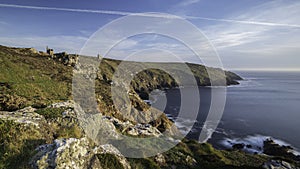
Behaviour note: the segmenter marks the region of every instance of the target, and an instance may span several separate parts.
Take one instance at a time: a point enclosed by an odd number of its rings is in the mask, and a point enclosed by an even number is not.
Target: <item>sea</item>
[[[262,153],[263,141],[269,138],[273,139],[276,143],[293,147],[296,154],[300,151],[300,72],[253,71],[237,71],[236,73],[245,79],[241,81],[239,85],[230,86],[226,88],[226,101],[224,109],[221,119],[218,123],[217,127],[211,134],[207,141],[217,148],[222,149],[230,148],[237,143],[241,143],[252,146],[245,147],[245,151],[256,153]],[[151,95],[152,106],[163,110],[171,120],[173,120],[180,131],[190,139],[199,139],[199,136],[204,127],[204,123],[207,117],[211,104],[211,92],[212,88],[208,87],[182,87],[184,88],[169,89]],[[195,119],[181,119],[178,115],[181,110],[181,92],[199,92],[200,97],[198,113]],[[192,94],[190,98],[184,97],[188,101],[194,99]],[[165,106],[161,108],[160,104],[165,102]],[[192,125],[192,128],[187,127]]]

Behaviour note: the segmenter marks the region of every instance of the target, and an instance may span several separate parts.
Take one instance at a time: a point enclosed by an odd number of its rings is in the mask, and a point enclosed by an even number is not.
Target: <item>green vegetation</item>
[[[79,138],[83,136],[82,131],[74,118],[64,119],[62,114],[67,108],[47,108],[47,105],[56,102],[72,99],[71,92],[72,73],[73,67],[65,65],[57,60],[53,60],[45,56],[34,53],[29,49],[11,48],[0,46],[0,110],[7,111],[12,111],[29,106],[37,108],[36,113],[43,115],[46,119],[44,123],[37,127],[0,119],[0,168],[29,168],[28,163],[35,152],[35,148],[42,144],[51,143],[57,138]],[[127,159],[133,168],[171,168],[174,166],[181,168],[258,168],[265,162],[272,158],[262,155],[252,155],[236,150],[227,151],[214,149],[210,144],[200,144],[196,141],[190,140],[184,140],[169,151],[161,154],[160,161],[155,157],[140,159]],[[142,110],[146,110],[150,107],[143,102],[141,96],[146,97],[154,89],[160,89],[177,86],[177,82],[167,73],[157,69],[148,69],[137,74],[134,78],[131,83],[130,99],[135,108]],[[99,109],[103,114],[113,116],[121,120],[125,120],[122,115],[113,105],[111,98],[111,84],[113,75],[120,61],[108,59],[104,59],[101,63],[100,71],[97,72],[97,76],[95,84],[95,90]],[[222,76],[221,69],[207,68],[203,66],[194,64],[187,64],[196,78],[198,85],[203,86],[211,84],[206,68],[210,70],[216,80]],[[122,168],[122,164],[115,155],[105,154],[99,154],[97,156],[103,168]],[[162,131],[170,127],[172,123],[167,117],[163,115],[150,123],[155,127]],[[231,72],[225,72],[226,76],[227,84],[236,84],[242,78]],[[177,69],[182,65],[176,63],[169,65],[181,75],[185,76],[187,72],[181,72]],[[153,145],[162,146],[150,141],[139,145],[150,147]],[[161,63],[152,63],[162,67],[167,65]],[[132,115],[136,115],[136,112],[131,112]],[[138,66],[144,66],[140,62]]]
[[[151,169],[160,169],[159,165],[155,163],[153,159],[145,158],[136,159],[130,158],[132,159],[128,159],[129,162],[132,168],[139,169],[146,169],[144,168]]]
[[[140,159],[136,159],[130,158],[128,160],[133,168],[151,168],[155,169],[162,168],[172,168],[172,166],[176,166],[178,168],[186,168],[195,169],[199,168],[210,169],[220,168],[221,169],[226,168],[230,169],[239,168],[261,168],[262,164],[270,159],[270,157],[263,155],[255,155],[247,154],[241,151],[222,150],[218,150],[214,149],[211,145],[206,143],[200,144],[194,140],[184,140],[173,148],[166,152],[161,154],[161,161],[157,160],[157,157],[152,157]]]
[[[35,149],[38,145],[45,144],[46,142],[45,138],[38,129],[31,126],[25,126],[21,124],[15,123],[11,121],[5,121],[0,119],[0,168],[3,169],[12,168],[16,169],[17,168],[29,168],[28,163],[31,158],[35,153]]]
[[[58,138],[81,138],[83,135],[82,129],[76,124],[71,124],[73,125],[60,125],[52,126],[54,125],[50,126],[55,129],[55,137]]]
[[[104,169],[122,169],[124,168],[122,164],[121,164],[119,160],[115,155],[109,154],[98,154],[97,157],[99,160],[101,164],[101,167]]]
[[[4,94],[0,96],[0,110],[12,111],[27,106],[31,106],[39,108],[45,107],[51,103],[71,99],[71,92],[72,72],[73,68],[70,66],[66,66],[58,60],[54,60],[47,56],[31,52],[34,50],[23,48],[12,48],[0,46],[0,91]],[[177,86],[176,81],[167,73],[161,70],[153,69],[148,69],[137,74],[134,78],[131,83],[130,99],[133,106],[139,110],[147,111],[149,107],[139,96],[147,97],[149,92],[154,89],[162,89],[168,87],[173,87]],[[97,72],[97,77],[95,83],[95,91],[99,109],[106,115],[110,115],[122,120],[125,120],[123,116],[113,105],[111,94],[111,83],[113,74],[121,62],[117,60],[103,59],[101,62],[100,71]],[[192,64],[188,64],[197,80],[199,85],[210,85],[208,75],[204,66]],[[171,122],[163,115],[151,123],[161,131],[171,126]],[[146,63],[149,65],[156,65],[156,67],[168,67],[184,77],[186,73],[180,71],[182,64],[178,63],[167,64],[159,63]],[[232,73],[227,77],[229,84],[236,84],[240,77]],[[222,71],[219,69],[207,68],[213,72],[216,79],[222,77]],[[131,66],[144,67],[143,63],[130,62]],[[137,114],[132,108],[131,113],[132,117],[127,117],[126,120],[132,120]],[[144,121],[157,112],[153,112],[147,117],[141,117]],[[118,102],[123,103],[123,97],[119,97]],[[50,111],[47,116],[52,116]]]
[[[37,105],[53,103],[53,102],[61,100],[66,100],[70,98],[71,81],[72,73],[72,68],[62,65],[50,60],[46,56],[42,56],[32,53],[28,50],[16,48],[8,48],[0,45],[0,88],[1,92],[0,103],[0,110],[5,110],[12,111],[25,106],[37,104]]]
[[[62,112],[66,110],[66,108],[42,108],[44,109],[39,109],[35,112],[37,113],[44,116],[47,119],[53,119],[57,118],[62,117]]]
[[[82,130],[76,122],[69,121],[73,119],[63,119],[62,113],[68,109],[70,108],[40,108],[42,109],[37,109],[36,112],[37,113],[44,116],[47,121],[51,122],[49,125],[52,130],[54,138],[78,138],[82,137]]]
[[[12,111],[20,109],[25,107],[26,106],[26,102],[27,102],[26,98],[13,94],[14,95],[5,94],[0,96],[0,104],[3,109],[6,109]]]
[[[200,166],[202,166],[205,168],[233,168],[237,167],[244,168],[259,168],[264,162],[268,160],[269,157],[262,155],[256,155],[246,154],[245,152],[239,151],[228,150],[228,151],[214,149],[211,145],[206,143],[200,144],[196,141],[192,140],[185,140],[184,142],[192,153],[196,160],[196,161],[200,163]]]

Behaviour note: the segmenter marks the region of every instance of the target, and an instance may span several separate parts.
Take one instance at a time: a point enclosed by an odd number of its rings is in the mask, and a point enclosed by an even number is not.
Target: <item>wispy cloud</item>
[[[206,20],[213,21],[226,22],[233,23],[244,24],[257,25],[268,26],[285,27],[291,27],[300,28],[300,25],[296,24],[277,23],[275,22],[276,23],[270,22],[263,22],[247,20],[241,20],[225,19],[210,18],[204,17],[187,16],[185,17],[188,19],[195,19]]]
[[[229,47],[240,46],[246,44],[253,43],[257,43],[257,46],[261,42],[265,42],[264,44],[260,44],[260,46],[265,46],[266,42],[279,43],[286,42],[292,39],[299,38],[298,33],[299,35],[300,11],[298,10],[300,7],[300,1],[293,4],[286,4],[281,1],[271,1],[273,2],[266,3],[244,12],[241,14],[236,14],[232,16],[232,18],[250,20],[249,24],[240,24],[234,20],[229,24],[221,24],[211,25],[204,28],[204,31],[216,46],[218,49]],[[288,24],[276,24],[279,22],[284,20]],[[253,22],[252,20],[264,21],[262,22]],[[288,27],[281,27],[286,25],[290,25]],[[264,22],[266,21],[273,21],[271,22]],[[247,23],[245,20],[243,23]]]
[[[276,1],[271,1],[249,9],[241,11],[235,11],[231,14],[227,14],[227,18],[218,18],[184,15],[182,17],[191,21],[196,24],[202,21],[212,21],[210,22],[205,22],[206,27],[201,27],[204,32],[216,47],[227,67],[231,68],[246,67],[263,67],[270,63],[269,67],[279,67],[280,65],[294,67],[299,67],[300,60],[298,56],[300,47],[300,1],[293,1],[291,4],[284,1],[278,0]],[[46,45],[52,46],[59,49],[63,47],[67,50],[72,51],[78,51],[84,43],[89,32],[81,31],[82,37],[70,37],[64,36],[50,37],[20,37],[10,38],[0,37],[0,43],[9,45],[28,46],[29,43],[34,47],[43,49]],[[119,11],[97,10],[47,7],[17,5],[11,4],[0,4],[0,7],[13,8],[19,8],[39,10],[48,10],[72,12],[117,15],[121,16],[134,15],[149,17],[178,18],[175,16],[166,14],[150,13],[139,13]],[[169,42],[163,42],[154,44],[148,43],[143,46],[147,48],[155,48],[173,51],[183,57],[189,57],[185,49]],[[140,41],[128,41],[120,44],[115,53],[110,53],[116,56],[123,56],[128,53],[124,52],[128,47],[133,53],[134,50],[143,49]],[[159,53],[151,53],[150,57],[154,55],[159,55]],[[198,2],[191,0],[189,3],[193,4]],[[193,40],[195,35],[190,35]],[[271,59],[271,62],[267,62]]]
[[[0,7],[17,8],[29,9],[42,10],[53,10],[60,11],[73,12],[92,13],[101,14],[118,15],[122,16],[131,15],[135,15],[149,17],[155,17],[174,18],[179,18],[175,16],[167,14],[149,13],[138,13],[121,11],[101,10],[80,9],[66,8],[45,7],[35,6],[16,5],[14,4],[0,4]],[[194,16],[179,16],[188,19],[194,19],[201,20],[214,21],[225,22],[243,24],[261,25],[266,26],[287,27],[291,27],[300,28],[300,24],[291,24],[272,22],[263,22],[251,20],[237,20],[231,19],[213,18]],[[193,0],[185,2],[185,4],[190,4],[198,2],[198,0]]]
[[[8,23],[3,21],[0,21],[0,24],[3,25],[8,25]]]
[[[296,1],[291,4],[288,4],[283,1],[273,1],[271,2],[265,3],[250,9],[241,11],[231,15],[232,20],[248,20],[253,21],[253,20],[265,23],[277,23],[284,22],[291,26],[284,27],[271,24],[269,26],[265,26],[265,24],[241,24],[236,22],[232,22],[227,24],[219,23],[212,25],[203,28],[205,33],[217,49],[224,62],[231,68],[234,67],[278,67],[299,67],[300,59],[299,60],[300,44],[300,28],[297,26],[300,22],[300,2]]]
[[[197,3],[201,1],[199,0],[185,0],[183,1],[178,4],[177,5],[177,6],[182,7],[188,6],[194,4],[195,4]]]

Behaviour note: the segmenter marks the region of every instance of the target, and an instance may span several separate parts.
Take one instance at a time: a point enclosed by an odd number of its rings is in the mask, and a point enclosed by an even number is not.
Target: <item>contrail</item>
[[[271,26],[276,26],[287,27],[291,27],[300,28],[300,25],[294,24],[287,24],[279,23],[267,22],[251,21],[236,20],[228,19],[219,19],[215,18],[199,17],[191,16],[187,16],[188,19],[198,19],[214,21],[229,22],[233,23],[250,24],[256,25]]]
[[[179,18],[174,15],[170,15],[166,14],[162,15],[163,14],[147,13],[141,13],[127,12],[117,11],[99,10],[81,9],[64,8],[48,7],[33,6],[29,6],[10,4],[1,4],[0,2],[0,7],[17,8],[27,9],[46,10],[65,11],[69,12],[73,12],[92,13],[103,14],[116,15],[125,16],[130,15],[134,15],[150,17],[170,18]]]
[[[0,2],[0,7],[15,8],[31,9],[42,10],[49,10],[62,11],[73,12],[92,13],[103,14],[114,15],[118,15],[122,16],[133,15],[149,17],[173,18],[180,18],[174,15],[165,14],[145,13],[141,13],[127,12],[121,11],[101,10],[80,9],[68,8],[61,8],[51,7],[31,6],[20,5],[10,4],[1,4]],[[191,16],[179,16],[186,19],[195,20],[203,20],[212,21],[227,22],[231,23],[248,24],[255,25],[270,26],[291,27],[296,28],[300,28],[300,25],[294,24],[275,23],[273,22],[262,22],[256,21],[238,20],[227,19],[211,18],[203,17]]]

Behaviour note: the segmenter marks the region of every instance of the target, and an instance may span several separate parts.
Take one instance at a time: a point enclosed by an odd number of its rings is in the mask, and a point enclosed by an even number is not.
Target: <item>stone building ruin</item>
[[[46,52],[52,59],[60,62],[64,64],[64,65],[71,66],[75,66],[78,62],[78,55],[76,54],[69,54],[66,52],[56,53],[55,54],[53,49],[48,48],[48,45],[46,48]]]

